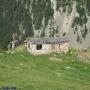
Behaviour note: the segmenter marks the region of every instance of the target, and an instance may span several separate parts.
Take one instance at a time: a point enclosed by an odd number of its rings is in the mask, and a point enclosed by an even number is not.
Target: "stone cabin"
[[[54,52],[65,52],[65,53],[69,51],[69,40],[67,38],[63,37],[64,38],[58,37],[52,37],[48,38],[39,38],[35,39],[35,38],[32,39],[27,41],[26,44],[27,51],[31,53],[32,54],[37,55],[42,54],[46,54]]]

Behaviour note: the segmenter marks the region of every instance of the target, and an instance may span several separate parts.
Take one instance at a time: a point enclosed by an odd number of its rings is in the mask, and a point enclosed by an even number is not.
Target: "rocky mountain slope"
[[[7,46],[9,48],[11,48],[13,43],[15,45],[19,44],[28,37],[51,37],[58,36],[63,37],[67,36],[70,40],[70,45],[71,47],[80,48],[86,48],[90,46],[90,25],[89,27],[90,21],[90,0],[0,0],[0,47],[2,48],[6,48],[7,50]]]

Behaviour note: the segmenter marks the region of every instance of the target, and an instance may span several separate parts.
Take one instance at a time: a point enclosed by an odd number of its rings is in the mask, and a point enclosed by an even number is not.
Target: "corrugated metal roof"
[[[31,42],[33,44],[55,44],[62,43],[69,42],[68,38],[64,37],[60,38],[62,37],[51,37],[49,38],[35,38],[28,41],[29,42]]]

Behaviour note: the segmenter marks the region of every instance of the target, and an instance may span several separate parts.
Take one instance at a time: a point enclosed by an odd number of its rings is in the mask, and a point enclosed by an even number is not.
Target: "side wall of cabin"
[[[65,52],[65,53],[69,51],[69,43],[67,42],[65,43],[61,43],[60,46],[60,50],[61,52]]]
[[[56,44],[52,45],[52,52],[65,52],[65,53],[69,51],[69,43],[68,42],[64,43]]]

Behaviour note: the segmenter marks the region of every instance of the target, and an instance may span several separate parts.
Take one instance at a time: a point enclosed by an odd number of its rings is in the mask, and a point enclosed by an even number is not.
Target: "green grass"
[[[18,51],[20,52],[15,52],[14,54],[8,53],[0,53],[0,87],[7,86],[16,86],[17,88],[17,90],[90,90],[90,65],[88,64],[83,63],[78,61],[77,60],[74,54],[70,54],[70,53],[65,54],[61,53],[57,54],[54,53],[49,55],[35,56],[33,56],[26,52],[22,52]],[[64,61],[53,61],[48,58],[50,57],[56,57],[61,59]]]

